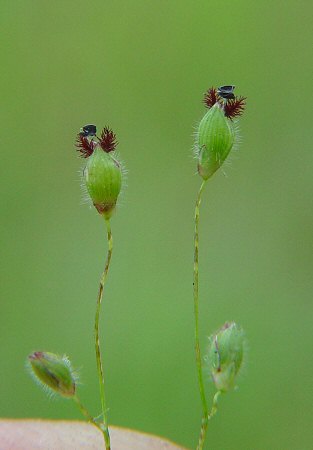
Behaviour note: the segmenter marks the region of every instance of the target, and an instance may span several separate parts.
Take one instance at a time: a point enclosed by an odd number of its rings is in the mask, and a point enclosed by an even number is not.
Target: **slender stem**
[[[105,219],[107,230],[108,251],[106,260],[104,270],[101,276],[98,295],[96,308],[95,323],[95,346],[97,366],[99,382],[101,402],[103,418],[103,431],[105,442],[106,450],[110,450],[110,437],[108,427],[108,423],[106,403],[105,396],[105,384],[104,377],[101,354],[99,336],[99,321],[101,305],[103,294],[105,284],[109,268],[111,259],[113,246],[113,242],[110,224],[109,219]]]
[[[103,434],[103,431],[101,427],[96,421],[94,417],[92,416],[91,415],[87,409],[81,402],[77,395],[76,394],[73,398],[74,402],[76,403],[78,407],[81,412],[89,422],[93,423],[96,427],[100,429]]]
[[[198,443],[197,448],[197,450],[202,450],[203,448],[206,436],[206,434],[208,426],[208,416],[204,417],[204,415],[202,418],[200,434]]]
[[[213,399],[212,406],[210,412],[209,411],[205,419],[203,416],[202,423],[199,439],[197,450],[203,449],[204,444],[209,420],[211,420],[213,416],[217,413],[218,403],[218,399],[221,394],[221,391],[217,391],[214,396]]]
[[[214,396],[213,399],[213,401],[210,413],[209,412],[208,419],[210,420],[217,412],[218,406],[218,402],[219,396],[220,396],[222,392],[221,391],[217,391]]]
[[[195,349],[197,369],[198,381],[201,402],[202,404],[202,421],[200,437],[197,449],[202,450],[208,424],[208,409],[203,381],[202,366],[202,362],[199,337],[199,261],[199,215],[200,211],[201,197],[206,181],[204,180],[201,185],[197,197],[195,209],[195,221],[194,244],[194,275],[193,279],[194,293],[194,305],[195,327]]]

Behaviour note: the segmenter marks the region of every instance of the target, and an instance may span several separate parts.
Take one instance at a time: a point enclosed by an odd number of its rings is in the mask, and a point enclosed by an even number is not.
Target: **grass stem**
[[[198,382],[199,389],[202,406],[202,415],[201,430],[197,450],[202,450],[205,439],[208,423],[208,409],[203,381],[202,364],[199,335],[199,221],[200,211],[201,197],[206,181],[204,180],[201,185],[198,194],[195,207],[195,220],[194,243],[194,270],[193,277],[194,299],[195,332],[195,350],[197,370]]]
[[[107,256],[104,269],[100,279],[100,282],[98,294],[96,307],[95,324],[95,346],[97,366],[98,375],[103,419],[103,431],[106,449],[106,450],[110,450],[110,438],[108,426],[107,410],[105,396],[105,384],[103,368],[101,355],[99,335],[99,324],[100,312],[103,295],[104,288],[109,270],[113,247],[113,241],[109,219],[105,219],[107,230],[107,235],[108,249]]]

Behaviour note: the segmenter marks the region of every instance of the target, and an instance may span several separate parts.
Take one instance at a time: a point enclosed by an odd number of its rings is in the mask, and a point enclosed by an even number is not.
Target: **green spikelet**
[[[111,153],[107,153],[97,146],[91,156],[89,156],[84,173],[84,178],[87,190],[97,211],[107,219],[111,217],[115,208],[118,197],[121,190],[122,182],[122,172],[120,163],[113,157]]]
[[[208,110],[200,122],[197,133],[196,148],[198,159],[198,171],[201,177],[206,180],[212,176],[222,165],[231,151],[235,141],[235,129],[232,121],[225,116],[223,108],[218,102],[213,107]]]
[[[35,352],[28,356],[28,362],[33,374],[38,382],[44,387],[49,389],[51,391],[59,394],[64,397],[71,397],[75,396],[77,377],[72,368],[69,360],[65,356],[61,356],[48,352]]]
[[[238,374],[242,364],[244,353],[244,332],[236,323],[233,322],[229,323],[225,323],[221,329],[214,335],[210,339],[210,343],[208,355],[208,360],[211,374],[217,390],[225,392],[234,387],[236,375]]]

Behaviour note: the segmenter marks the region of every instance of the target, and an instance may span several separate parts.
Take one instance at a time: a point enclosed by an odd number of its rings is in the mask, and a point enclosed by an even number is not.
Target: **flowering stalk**
[[[234,119],[242,114],[245,106],[245,97],[236,97],[233,93],[234,86],[224,86],[217,89],[213,88],[209,89],[205,95],[204,102],[208,110],[200,122],[196,133],[195,154],[198,164],[198,172],[202,179],[202,183],[199,190],[195,207],[194,256],[193,283],[194,310],[195,322],[195,349],[198,383],[202,408],[202,416],[201,427],[197,450],[202,450],[204,445],[209,420],[214,416],[217,410],[217,401],[222,389],[218,389],[214,397],[212,409],[209,412],[206,396],[202,368],[202,359],[200,346],[199,329],[199,224],[201,197],[207,181],[223,164],[237,140],[237,127],[235,126]]]
[[[82,157],[87,158],[87,163],[84,172],[84,180],[89,195],[94,205],[98,212],[105,220],[107,231],[108,250],[104,269],[101,276],[96,305],[95,321],[94,328],[95,348],[103,421],[101,428],[104,436],[106,450],[110,450],[110,437],[108,425],[107,409],[105,393],[105,380],[100,346],[99,327],[100,315],[104,289],[111,261],[113,246],[113,240],[111,230],[110,219],[114,211],[122,183],[122,170],[121,165],[114,153],[117,145],[116,137],[114,133],[110,128],[106,127],[101,132],[100,138],[96,138],[96,127],[93,125],[86,125],[81,131],[77,137],[76,146]]]
[[[94,329],[96,360],[99,382],[102,413],[102,422],[92,416],[76,394],[77,380],[77,374],[73,370],[70,362],[66,356],[61,356],[48,352],[35,352],[28,357],[27,363],[35,380],[49,392],[53,394],[57,393],[63,397],[72,399],[89,422],[93,423],[103,434],[106,450],[110,450],[110,440],[105,393],[105,384],[100,345],[99,332],[99,321],[103,292],[109,269],[112,254],[113,244],[110,222],[122,185],[122,166],[114,152],[117,145],[116,136],[110,128],[106,127],[101,131],[100,139],[97,135],[96,125],[85,125],[77,136],[76,147],[81,156],[87,160],[83,173],[83,180],[88,193],[98,213],[104,218],[107,230],[108,250],[105,266],[101,277],[96,306],[95,322]]]

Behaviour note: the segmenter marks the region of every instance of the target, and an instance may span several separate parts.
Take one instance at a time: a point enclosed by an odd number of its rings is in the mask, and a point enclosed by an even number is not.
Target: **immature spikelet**
[[[66,356],[61,356],[48,352],[37,351],[28,356],[28,365],[30,368],[32,373],[37,381],[45,388],[51,392],[59,394],[64,397],[74,397],[76,390],[76,386],[78,379],[77,375],[73,370],[70,362]]]
[[[218,332],[211,336],[207,358],[211,375],[217,390],[225,392],[234,387],[236,377],[242,365],[244,354],[244,343],[245,339],[243,329],[234,322],[226,322]]]
[[[226,86],[217,90],[213,87],[209,89],[204,98],[204,102],[208,110],[200,122],[196,134],[195,151],[198,162],[198,171],[201,177],[206,180],[212,176],[223,164],[237,140],[237,136],[238,128],[233,121],[234,118],[240,116],[244,110],[245,104],[245,97],[235,97],[232,92],[235,86],[227,86],[228,90],[222,91]]]
[[[111,217],[115,208],[117,200],[121,190],[123,170],[115,151],[117,144],[115,133],[110,128],[106,127],[101,132],[100,138],[94,137],[96,132],[95,126],[89,125],[84,127],[77,137],[76,146],[82,157],[87,159],[86,167],[83,172],[83,180],[89,195],[97,211],[107,219]],[[89,131],[92,126],[92,133]]]

